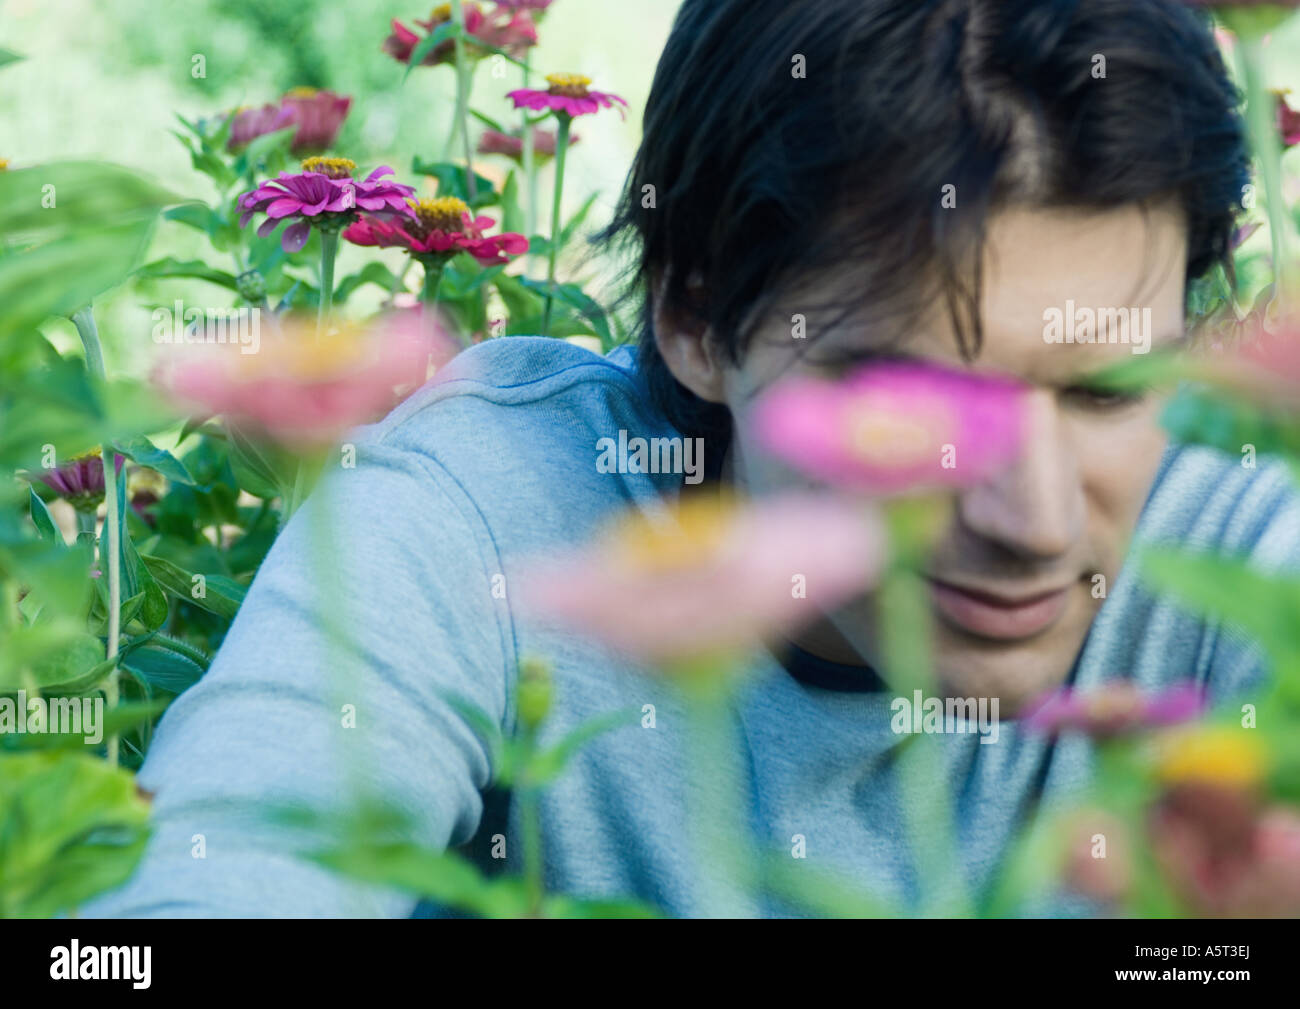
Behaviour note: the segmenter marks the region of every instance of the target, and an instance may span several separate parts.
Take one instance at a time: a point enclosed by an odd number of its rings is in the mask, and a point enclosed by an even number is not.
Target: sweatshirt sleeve
[[[410,895],[345,881],[299,857],[304,838],[266,817],[267,806],[288,804],[347,809],[359,792],[396,806],[416,823],[418,843],[442,848],[471,838],[482,814],[481,792],[494,776],[488,751],[447,698],[450,694],[480,709],[505,730],[513,719],[513,641],[506,603],[492,592],[499,564],[492,538],[468,494],[432,456],[380,436],[357,444],[356,466],[333,468],[287,526],[267,557],[211,668],[199,683],[178,698],[163,718],[138,780],[153,797],[153,834],[142,863],[129,883],[81,908],[81,916],[260,917],[407,916],[417,903]]]

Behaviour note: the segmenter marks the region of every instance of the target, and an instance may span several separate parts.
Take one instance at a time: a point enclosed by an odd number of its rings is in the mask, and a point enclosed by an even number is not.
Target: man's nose
[[[1082,534],[1086,508],[1077,459],[1060,417],[1053,393],[1035,390],[1027,394],[1024,442],[1019,460],[998,476],[965,491],[958,498],[958,514],[962,523],[972,532],[1021,556],[1048,560],[1065,554]]]

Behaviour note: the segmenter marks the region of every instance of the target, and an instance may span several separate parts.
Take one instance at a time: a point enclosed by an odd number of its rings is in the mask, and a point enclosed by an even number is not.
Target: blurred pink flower
[[[860,505],[835,498],[797,494],[742,505],[723,497],[699,495],[654,518],[635,512],[610,523],[592,545],[562,559],[536,565],[522,577],[520,597],[529,611],[591,636],[636,659],[668,667],[697,658],[731,654],[796,628],[872,586],[881,568],[885,547],[878,519]]]
[[[291,154],[299,155],[322,152],[332,145],[350,108],[351,98],[330,91],[311,88],[295,88],[286,93],[277,104],[267,104],[260,107],[239,110],[234,115],[228,147],[232,151],[240,150],[257,137],[297,124],[297,129],[290,147]]]
[[[260,237],[271,233],[284,218],[297,217],[297,221],[285,229],[281,239],[282,248],[289,252],[299,251],[306,242],[312,225],[339,229],[355,218],[357,210],[368,211],[377,216],[413,216],[406,200],[415,193],[413,187],[381,180],[393,170],[385,165],[377,168],[363,180],[354,179],[356,164],[346,158],[314,158],[303,160],[301,173],[281,173],[277,179],[267,181],[239,198],[241,227],[246,226],[254,213],[265,213],[267,218],[256,231]]]
[[[343,231],[343,238],[357,245],[404,248],[417,258],[467,252],[484,266],[503,264],[528,250],[528,239],[514,232],[487,237],[482,233],[496,222],[488,216],[471,217],[467,204],[453,197],[409,201],[413,213],[411,218],[388,221],[365,214]]]
[[[1254,318],[1242,327],[1239,341],[1191,363],[1193,377],[1267,410],[1289,415],[1300,413],[1300,321],[1284,319],[1277,323],[1263,323]]]
[[[1260,810],[1256,796],[1249,791],[1206,783],[1190,783],[1171,790],[1153,808],[1150,827],[1152,843],[1161,871],[1192,915],[1207,917],[1295,918],[1300,915],[1300,815],[1292,807],[1274,806]]]
[[[1020,451],[1024,427],[1022,386],[1009,380],[982,377],[929,364],[888,362],[867,366],[843,381],[798,377],[779,384],[759,400],[755,420],[759,442],[775,456],[812,477],[843,488],[888,496],[936,487],[974,485],[1012,463]]]
[[[234,344],[200,343],[176,345],[174,357],[161,363],[154,373],[154,381],[183,407],[223,415],[278,442],[300,450],[330,445],[349,429],[377,418],[397,403],[396,389],[418,386],[425,382],[430,355],[441,361],[454,353],[451,340],[420,311],[396,312],[367,325],[345,323],[317,338],[315,319],[291,318],[281,321],[279,333],[264,334],[257,352],[248,354]]]
[[[1095,738],[1109,738],[1141,730],[1180,723],[1200,717],[1205,708],[1204,692],[1196,686],[1181,686],[1155,693],[1144,693],[1131,683],[1121,682],[1106,685],[1091,691],[1064,689],[1048,693],[1028,707],[1022,717],[1026,730],[1055,736],[1066,731],[1082,732]]]
[[[503,155],[521,164],[523,160],[523,141],[517,131],[508,134],[492,129],[485,129],[481,135],[478,147],[478,153]],[[556,132],[535,127],[533,131],[535,157],[542,162],[554,156],[556,152],[557,136]],[[577,143],[581,137],[571,133],[569,140],[570,147]]]
[[[73,457],[63,464],[45,472],[30,474],[44,483],[81,513],[94,513],[103,501],[105,494],[105,474],[101,448],[97,448]],[[115,471],[120,474],[124,464],[124,456],[115,453]]]
[[[616,108],[624,119],[627,102],[622,98],[611,93],[590,90],[591,79],[582,74],[549,74],[545,78],[549,85],[548,90],[518,89],[507,94],[516,107],[539,111],[551,110],[558,114],[574,117],[598,112],[600,108]]]

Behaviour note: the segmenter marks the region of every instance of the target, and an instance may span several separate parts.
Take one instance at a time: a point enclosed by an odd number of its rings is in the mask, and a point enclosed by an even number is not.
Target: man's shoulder
[[[622,346],[605,357],[561,339],[530,337],[504,337],[487,340],[462,352],[381,422],[366,429],[366,438],[390,445],[439,454],[468,447],[516,454],[539,442],[551,452],[567,444],[575,448],[587,444],[586,433],[624,429],[653,430],[667,426],[648,401],[630,349]]]
[[[1252,556],[1265,568],[1300,569],[1300,489],[1286,464],[1261,458],[1253,465],[1246,465],[1238,458],[1202,446],[1174,445],[1167,451],[1147,502],[1138,531],[1141,542],[1176,544],[1186,549]]]

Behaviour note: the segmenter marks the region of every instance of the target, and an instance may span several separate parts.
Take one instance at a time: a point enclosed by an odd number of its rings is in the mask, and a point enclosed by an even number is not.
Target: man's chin
[[[974,650],[969,644],[952,646],[941,643],[936,654],[936,672],[943,696],[958,698],[998,698],[1001,717],[1015,717],[1031,702],[1064,684],[1077,654],[1077,647],[1048,647],[1046,642],[1038,644],[990,645]]]

